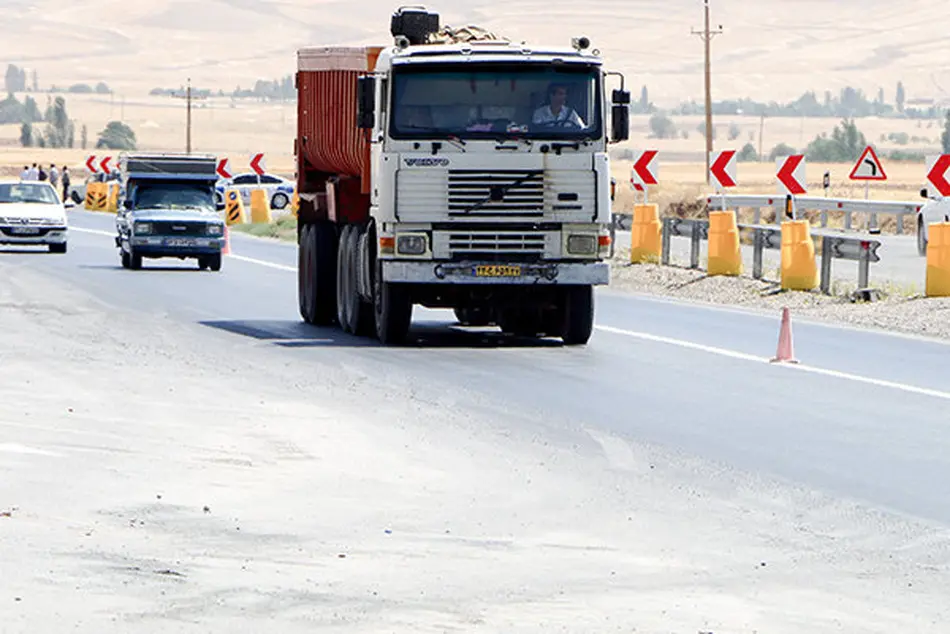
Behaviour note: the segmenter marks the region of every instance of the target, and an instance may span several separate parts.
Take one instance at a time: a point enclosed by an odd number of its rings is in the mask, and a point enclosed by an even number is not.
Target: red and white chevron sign
[[[658,180],[657,176],[658,170],[655,160],[659,152],[655,150],[646,150],[648,151],[636,152],[635,151],[631,179],[634,185],[658,185]]]
[[[794,155],[786,157],[781,157],[777,159],[777,179],[780,193],[787,195],[802,195],[807,193],[806,186],[805,163],[805,157],[802,155]]]
[[[736,177],[736,168],[737,156],[735,150],[723,150],[714,155],[714,159],[711,163],[710,168],[710,175],[713,182],[718,184],[718,188],[729,188],[737,186]]]
[[[251,156],[250,165],[251,168],[257,175],[262,176],[265,174],[266,170],[263,153],[258,153]]]

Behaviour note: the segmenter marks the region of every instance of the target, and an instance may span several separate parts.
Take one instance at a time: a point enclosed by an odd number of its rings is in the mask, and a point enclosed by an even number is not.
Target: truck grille
[[[206,235],[206,223],[200,222],[185,222],[159,221],[153,223],[153,232],[157,234],[180,236],[201,236]]]
[[[497,255],[514,256],[529,256],[536,257],[544,255],[545,245],[545,235],[541,233],[497,232],[489,232],[457,233],[449,233],[449,250],[453,257],[462,256],[470,258],[479,258],[492,259]]]
[[[543,170],[449,170],[448,203],[449,215],[454,217],[535,218],[543,216],[545,200]]]

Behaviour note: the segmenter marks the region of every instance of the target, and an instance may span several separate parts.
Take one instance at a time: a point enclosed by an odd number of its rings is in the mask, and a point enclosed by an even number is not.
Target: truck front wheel
[[[381,262],[376,271],[374,287],[374,302],[377,338],[385,345],[390,345],[402,343],[408,334],[411,323],[412,307],[411,297],[403,285],[383,281],[382,268]]]
[[[564,319],[562,329],[562,339],[566,345],[585,345],[589,340],[592,334],[594,319],[594,295],[592,286],[571,286],[565,288],[563,300]]]

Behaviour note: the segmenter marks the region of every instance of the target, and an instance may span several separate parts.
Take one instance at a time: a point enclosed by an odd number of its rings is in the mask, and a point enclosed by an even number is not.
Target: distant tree
[[[106,83],[100,81],[95,88],[95,92],[99,94],[109,94],[112,92]]]
[[[877,103],[883,105],[885,100],[884,91],[883,87],[880,87],[879,90],[877,99]]]
[[[739,162],[756,162],[760,159],[757,150],[751,143],[746,143],[736,157]]]
[[[135,150],[137,143],[134,131],[127,125],[118,121],[112,121],[107,124],[106,128],[99,133],[99,138],[96,145],[97,149],[101,148],[115,150]]]
[[[81,149],[87,149],[88,141],[88,134],[87,125],[83,123],[81,130]]]
[[[32,84],[33,92],[39,92],[39,88],[38,77],[36,69],[33,69],[32,74]]]
[[[20,141],[21,146],[25,148],[33,146],[33,128],[30,122],[24,122],[21,124]]]
[[[5,87],[7,92],[10,93],[22,92],[26,89],[24,74],[17,66],[10,64],[7,68],[5,76]]]
[[[942,149],[944,154],[950,154],[950,111],[948,111],[946,117],[944,125],[944,129],[941,138],[941,143]]]
[[[68,93],[81,94],[88,94],[93,92],[93,88],[87,84],[82,83],[78,83],[73,85],[68,88]]]
[[[704,137],[706,136],[706,124],[703,120],[697,127],[697,131]],[[712,129],[711,135],[713,140],[717,140],[717,132],[715,124]]]
[[[25,98],[24,109],[25,111],[24,116],[24,120],[31,123],[35,122],[39,122],[43,120],[43,116],[40,112],[35,100],[32,96],[28,96]]]
[[[904,85],[900,80],[897,85],[895,102],[898,112],[903,114],[905,111],[905,101],[906,97]]]
[[[65,99],[61,96],[57,96],[55,100],[49,108],[47,119],[48,124],[45,133],[43,137],[44,143],[43,147],[58,148],[63,148],[70,147],[69,143],[72,132],[72,125],[67,112]]]
[[[780,157],[788,156],[796,154],[796,150],[790,146],[784,143],[780,143],[774,147],[770,153],[769,158],[773,161]]]
[[[0,101],[0,124],[15,124],[22,123],[25,119],[25,110],[23,104],[20,103],[12,93],[9,93],[5,100]]]
[[[728,137],[730,141],[737,140],[741,133],[741,130],[737,124],[733,123],[729,125]]]
[[[806,157],[810,160],[821,162],[848,162],[857,160],[867,145],[867,141],[864,135],[858,129],[853,119],[845,119],[833,131],[831,137],[821,135],[815,138],[805,150]]]
[[[651,137],[660,139],[675,138],[677,134],[675,125],[669,117],[662,113],[655,113],[650,119],[649,125],[651,130]]]

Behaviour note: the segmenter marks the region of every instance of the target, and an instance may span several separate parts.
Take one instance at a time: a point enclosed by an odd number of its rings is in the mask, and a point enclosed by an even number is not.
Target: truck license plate
[[[12,233],[18,235],[37,235],[41,232],[38,228],[32,227],[15,227],[12,229]]]
[[[196,246],[197,242],[195,239],[183,238],[168,238],[165,242],[166,246],[177,247],[185,247]]]
[[[520,277],[522,270],[520,266],[504,265],[479,265],[475,267],[474,274],[477,277]]]

